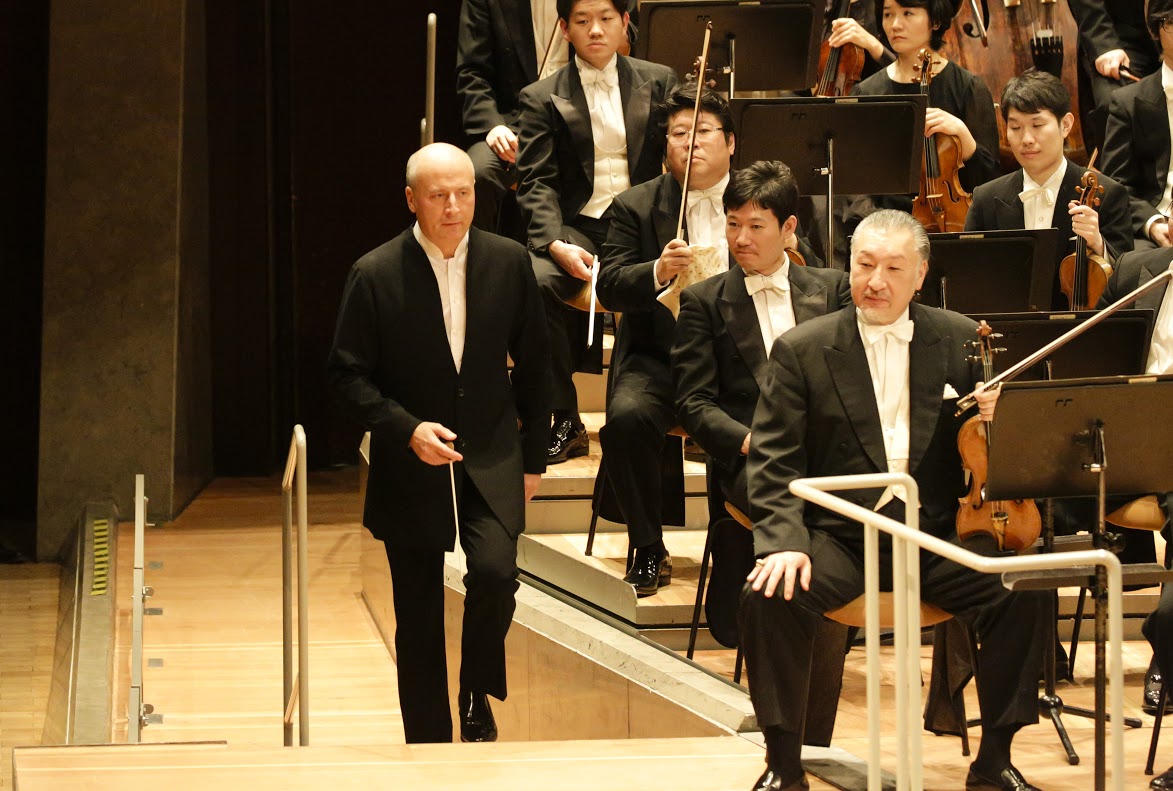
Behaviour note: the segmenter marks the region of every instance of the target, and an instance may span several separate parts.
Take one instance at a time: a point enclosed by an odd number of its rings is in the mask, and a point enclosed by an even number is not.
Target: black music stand
[[[1093,547],[1108,549],[1105,533],[1105,501],[1108,494],[1138,494],[1173,490],[1173,447],[1164,432],[1153,431],[1153,425],[1170,425],[1173,420],[1173,375],[1069,380],[1061,382],[1011,382],[1003,385],[991,430],[987,495],[992,499],[1096,495],[1098,505]],[[1106,657],[1106,573],[1100,568],[1085,567],[1062,570],[1025,572],[1004,575],[1005,586],[1017,590],[1047,590],[1081,584],[1092,589],[1095,603],[1095,790],[1105,789]],[[1154,563],[1129,565],[1125,583],[1154,583],[1173,578],[1173,573]]]
[[[1083,334],[1076,337],[1031,368],[1016,377],[1017,381],[1036,380],[1054,380],[1143,374],[1146,365],[1153,327],[1154,311],[1147,309],[1118,310]],[[1004,349],[996,358],[998,370],[1004,370],[1019,362],[1094,315],[1094,311],[1073,312],[995,313],[968,313],[971,319],[987,322],[1000,336],[995,345]]]
[[[1051,303],[1058,249],[1062,241],[1059,229],[1048,229],[939,233],[930,233],[931,254],[929,271],[921,290],[920,300],[923,304],[951,309],[965,314],[996,312],[1004,313],[1049,310]]]
[[[780,159],[790,166],[802,195],[826,194],[828,217],[832,217],[834,194],[908,194],[919,192],[927,95],[833,98],[788,97],[769,99],[732,99],[730,103],[738,133],[735,168],[757,161]],[[834,250],[833,223],[828,221],[826,251]]]
[[[708,71],[729,75],[728,95],[732,98],[736,89],[747,91],[793,91],[813,86],[818,81],[817,66],[823,26],[823,10],[809,0],[767,0],[752,4],[742,4],[740,0],[644,0],[640,4],[641,34],[635,45],[634,56],[671,67],[681,76],[693,72],[706,21],[713,24],[708,64]],[[737,73],[737,60],[753,66]]]

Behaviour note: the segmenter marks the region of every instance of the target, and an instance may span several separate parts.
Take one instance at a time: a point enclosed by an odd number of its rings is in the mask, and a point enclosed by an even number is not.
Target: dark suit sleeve
[[[1113,22],[1107,13],[1104,0],[1069,0],[1069,8],[1077,24],[1081,45],[1088,53],[1093,61],[1098,57],[1109,51],[1123,47]]]
[[[525,474],[539,474],[545,471],[548,451],[551,401],[549,372],[550,354],[542,302],[528,254],[521,253],[517,262],[517,286],[521,294],[510,332],[509,353],[513,361],[511,386],[521,424],[523,467]]]
[[[519,120],[519,149],[517,161],[519,176],[517,199],[524,215],[528,217],[528,243],[532,249],[543,250],[552,242],[563,237],[563,218],[559,201],[561,188],[555,145],[556,130],[553,119],[557,112],[554,108],[549,97],[534,89],[544,81],[524,89],[520,97],[521,112]]]
[[[793,551],[810,554],[810,532],[804,523],[804,501],[789,492],[789,482],[805,475],[808,463],[805,440],[808,412],[805,374],[794,351],[784,335],[774,342],[769,360],[766,384],[761,393],[754,416],[747,470],[754,537],[755,555],[760,557],[774,552]]]
[[[1135,256],[1141,255],[1141,253],[1130,253],[1121,259],[1116,261],[1113,270],[1096,306],[1097,311],[1104,309],[1135,288],[1135,283],[1130,284],[1125,281],[1126,273],[1131,267],[1127,266]]]
[[[483,137],[497,125],[507,125],[507,119],[499,112],[494,87],[497,77],[493,54],[493,31],[487,0],[464,0],[461,7],[458,30],[457,45],[456,80],[458,94],[462,102],[463,127],[465,134],[474,137]]]
[[[654,279],[655,261],[640,261],[642,252],[639,211],[627,203],[622,195],[614,200],[603,217],[608,221],[608,232],[601,256],[597,290],[600,301],[611,310],[619,312],[644,311],[652,309],[656,304],[655,297],[658,291]]]
[[[357,265],[351,271],[343,295],[332,347],[328,358],[327,371],[332,388],[342,404],[364,429],[381,428],[388,433],[392,445],[406,448],[415,429],[422,421],[410,413],[395,401],[383,395],[373,377],[380,357],[381,330],[372,287],[367,272]]]
[[[682,292],[671,355],[676,397],[676,410],[682,425],[708,454],[729,465],[741,456],[742,442],[751,429],[728,414],[718,403],[720,392],[719,367],[715,352],[715,330],[706,307],[690,288]]]
[[[1100,231],[1104,239],[1111,260],[1115,260],[1133,249],[1134,243],[1129,200],[1127,191],[1121,184],[1109,179],[1104,179],[1105,192],[1098,210]]]
[[[1144,187],[1145,177],[1141,170],[1141,163],[1133,156],[1132,143],[1134,120],[1133,114],[1134,103],[1119,91],[1115,91],[1111,96],[1105,134],[1103,168],[1104,173],[1123,185],[1129,193],[1132,229],[1134,236],[1144,238],[1144,227],[1148,220],[1158,213],[1156,207],[1139,196]]]

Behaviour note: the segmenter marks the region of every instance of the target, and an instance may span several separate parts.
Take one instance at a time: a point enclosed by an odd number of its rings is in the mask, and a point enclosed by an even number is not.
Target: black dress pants
[[[507,192],[518,183],[518,171],[515,164],[504,161],[496,155],[483,139],[470,147],[467,152],[474,165],[475,177],[475,204],[473,224],[479,229],[492,233],[499,233],[499,220],[502,204]]]
[[[391,572],[396,622],[395,640],[399,696],[407,743],[452,742],[452,728],[448,692],[444,615],[444,552],[386,543],[386,548]],[[461,642],[460,689],[486,693],[504,701],[506,694],[505,638],[513,617],[517,589],[516,538],[508,533],[467,475],[458,474],[459,540],[467,560],[467,572],[463,579],[466,591]]]
[[[598,434],[606,462],[607,476],[627,529],[632,548],[647,546],[661,539],[664,497],[662,468],[667,432],[679,422],[674,409],[672,373],[667,363],[647,355],[630,353],[623,356],[622,367],[613,383],[604,425]]]
[[[812,674],[826,672],[820,667],[811,668],[815,633],[824,614],[864,594],[862,546],[849,548],[824,532],[812,531],[810,558],[812,563],[810,592],[797,587],[789,603],[778,593],[769,599],[746,583],[742,593],[741,634],[749,676],[751,697],[760,727],[777,726],[790,733],[802,734]],[[920,559],[922,599],[955,615],[974,630],[980,642],[979,659],[982,676],[978,691],[983,728],[990,729],[1035,723],[1038,717],[1037,686],[1042,647],[1035,637],[1042,629],[1046,612],[1046,592],[1012,592],[1003,587],[999,578],[974,571],[924,551]],[[881,586],[891,590],[891,547],[881,538]]]
[[[596,317],[595,346],[587,347],[589,315],[565,303],[581,292],[586,282],[571,275],[544,253],[531,252],[532,265],[543,302],[550,347],[550,374],[553,412],[578,412],[578,401],[573,379],[575,371],[601,372],[602,333],[601,314]],[[602,221],[580,216],[573,227],[564,228],[570,241],[594,254],[600,254],[605,240],[607,224]]]

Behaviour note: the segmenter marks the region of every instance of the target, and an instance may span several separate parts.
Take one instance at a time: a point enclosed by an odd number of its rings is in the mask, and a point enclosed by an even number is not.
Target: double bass
[[[959,179],[959,171],[964,165],[961,144],[957,136],[936,133],[925,139],[920,190],[913,202],[912,214],[929,232],[958,232],[964,230],[965,220],[972,202],[972,197],[962,186]],[[933,55],[931,49],[926,48],[920,52],[919,77],[920,92],[927,95],[933,76]]]
[[[1078,29],[1069,9],[1055,0],[965,0],[952,28],[948,33],[943,51],[950,60],[982,78],[996,99],[1007,81],[1031,68],[1047,71],[1061,79],[1070,94],[1075,122],[1066,142],[1066,156],[1082,166],[1089,161],[1080,120],[1078,81],[1079,66],[1074,44],[1078,37]],[[1003,171],[1008,172],[1018,167],[1003,130],[1000,153]]]

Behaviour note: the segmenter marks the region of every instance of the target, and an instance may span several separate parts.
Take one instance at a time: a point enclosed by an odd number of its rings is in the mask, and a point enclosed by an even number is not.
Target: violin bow
[[[692,127],[689,134],[687,155],[680,208],[675,238],[682,238],[683,229],[687,205],[687,198],[691,173],[691,162],[696,140],[696,130],[699,117],[701,100],[705,85],[704,81],[711,35],[713,27],[711,19],[706,25],[701,54],[698,64],[697,78],[696,82],[697,90],[692,119]]]

